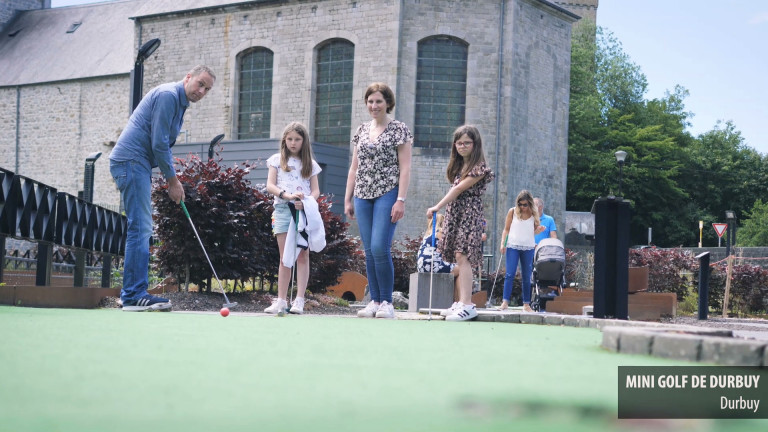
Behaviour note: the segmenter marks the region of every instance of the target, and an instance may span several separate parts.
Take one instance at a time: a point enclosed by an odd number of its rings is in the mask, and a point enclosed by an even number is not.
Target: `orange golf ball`
[[[220,312],[221,316],[226,317],[228,316],[230,312],[228,308],[225,307],[220,310]]]

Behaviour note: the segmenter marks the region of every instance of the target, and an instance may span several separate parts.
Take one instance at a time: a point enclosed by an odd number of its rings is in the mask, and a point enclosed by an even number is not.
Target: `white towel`
[[[317,252],[323,250],[326,245],[325,233],[324,226],[317,202],[312,196],[307,196],[302,201],[305,210],[299,211],[298,224],[298,230],[296,223],[291,223],[287,233],[286,240],[282,262],[285,267],[292,268],[301,250],[309,248],[310,251]],[[296,248],[288,246],[296,244]]]

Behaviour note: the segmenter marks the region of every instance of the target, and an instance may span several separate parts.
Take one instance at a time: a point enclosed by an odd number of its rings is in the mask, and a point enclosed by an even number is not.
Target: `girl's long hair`
[[[295,132],[302,137],[302,145],[299,154],[299,158],[302,164],[301,178],[310,178],[312,171],[312,165],[313,155],[308,131],[306,127],[299,122],[292,122],[284,129],[280,145],[280,151],[281,155],[280,162],[280,166],[283,171],[289,172],[292,169],[287,164],[290,156],[290,152],[286,144],[286,137],[291,132]]]
[[[436,217],[436,226],[435,233],[436,235],[442,231],[442,227],[444,219],[444,215],[439,213]],[[428,217],[427,229],[422,237],[427,237],[431,236],[432,232],[432,227],[433,219]]]
[[[450,158],[447,168],[446,175],[449,182],[453,183],[457,176],[463,179],[467,174],[479,164],[485,162],[481,136],[477,128],[470,125],[462,125],[454,131]],[[465,134],[473,141],[472,152],[469,157],[469,161],[465,164],[464,159],[458,152],[456,148],[455,143]]]

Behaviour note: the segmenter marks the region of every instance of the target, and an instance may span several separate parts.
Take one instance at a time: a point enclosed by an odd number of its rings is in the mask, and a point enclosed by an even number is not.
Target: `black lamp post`
[[[618,196],[622,196],[622,185],[623,167],[625,160],[627,156],[627,152],[623,151],[624,150],[620,150],[615,152],[615,156],[619,166],[620,171],[619,174],[619,179]]]
[[[134,68],[131,73],[131,85],[130,112],[132,113],[139,103],[142,97],[143,75],[143,62],[159,47],[161,43],[160,39],[155,38],[150,40],[142,45],[139,50],[135,63]]]
[[[86,202],[91,203],[93,202],[93,195],[95,172],[95,163],[102,154],[101,152],[95,152],[88,155],[86,159],[84,173],[84,179],[83,198]]]
[[[726,232],[726,257],[730,256],[730,252],[731,246],[735,241],[735,218],[736,220],[735,212],[731,210],[726,210],[725,213],[727,225]]]
[[[210,143],[208,151],[208,159],[209,161],[213,159],[214,153],[214,146],[220,143],[223,139],[225,135],[226,134],[220,134],[215,137]]]

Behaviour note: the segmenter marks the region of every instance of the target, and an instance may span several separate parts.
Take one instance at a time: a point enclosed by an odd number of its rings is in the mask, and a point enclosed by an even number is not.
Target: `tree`
[[[633,201],[633,215],[631,223],[632,242],[644,242],[647,227],[651,227],[664,241],[673,244],[682,240],[680,225],[682,217],[679,202],[687,200],[687,194],[677,183],[684,156],[680,149],[689,144],[691,137],[684,131],[689,113],[685,112],[683,102],[687,92],[681,88],[661,99],[647,101],[643,99],[647,86],[646,79],[639,67],[631,61],[614,36],[608,31],[598,28],[591,39],[589,32],[594,30],[584,26],[574,32],[572,48],[572,71],[571,110],[569,120],[569,154],[567,204],[569,209],[587,211],[597,197],[618,193],[618,169],[613,154],[620,149],[626,151],[629,155],[624,171],[622,192],[625,197]]]
[[[713,129],[700,135],[687,150],[689,165],[688,175],[681,181],[693,200],[698,203],[705,211],[713,216],[712,222],[723,221],[725,210],[735,210],[738,219],[742,219],[746,210],[752,207],[756,201],[768,194],[768,162],[765,157],[746,145],[743,138],[732,122],[718,122]]]
[[[709,223],[723,221],[725,209],[734,210],[740,220],[757,199],[768,195],[768,158],[748,147],[732,122],[718,122],[712,130],[694,138],[686,129],[693,114],[685,109],[684,101],[689,92],[679,84],[662,98],[648,100],[644,98],[647,86],[646,78],[640,69],[623,50],[620,42],[607,30],[584,25],[574,29],[572,45],[567,206],[569,210],[588,211],[597,197],[618,193],[618,169],[613,154],[620,149],[629,153],[624,168],[622,195],[633,202],[633,214],[631,222],[631,242],[644,244],[648,227],[653,228],[655,243],[660,246],[692,245],[698,243],[698,221]],[[707,230],[707,243],[714,244],[717,240],[713,230]]]
[[[768,246],[768,202],[764,202],[759,198],[754,204],[751,210],[745,213],[746,217],[744,220],[737,233],[737,246],[744,247],[753,247]]]

